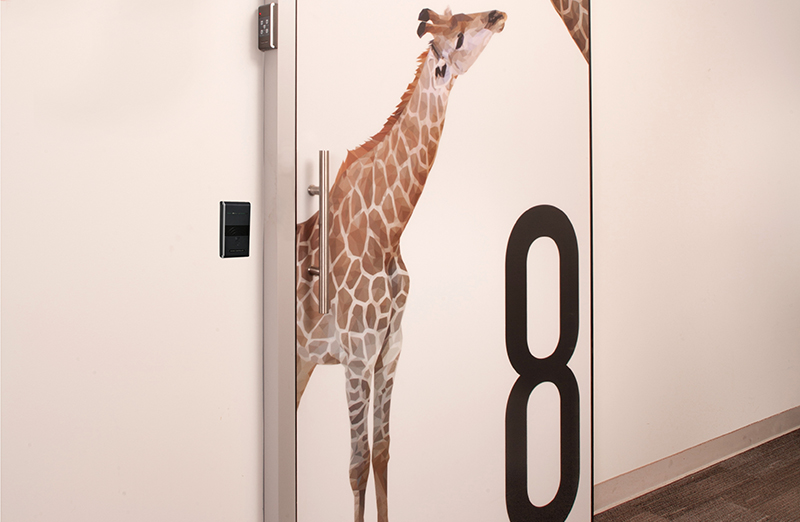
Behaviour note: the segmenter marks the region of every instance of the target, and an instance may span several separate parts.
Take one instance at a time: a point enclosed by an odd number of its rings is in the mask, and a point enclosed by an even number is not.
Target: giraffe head
[[[457,76],[466,72],[476,60],[494,34],[502,31],[507,17],[505,13],[495,10],[479,13],[453,15],[448,7],[442,16],[429,9],[423,9],[419,16],[420,23],[417,33],[420,38],[427,33],[433,36],[431,46],[438,58],[444,62],[444,66],[437,70],[437,75],[448,76],[452,75]]]

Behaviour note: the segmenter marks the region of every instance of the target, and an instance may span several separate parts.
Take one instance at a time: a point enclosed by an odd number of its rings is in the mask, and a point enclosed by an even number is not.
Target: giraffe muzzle
[[[504,28],[505,23],[507,16],[504,12],[493,10],[488,14],[488,18],[486,28],[491,30],[496,33],[501,32]]]

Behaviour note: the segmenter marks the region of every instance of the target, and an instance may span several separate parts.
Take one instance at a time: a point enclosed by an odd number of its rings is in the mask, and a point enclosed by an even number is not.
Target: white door
[[[590,257],[589,122],[588,65],[549,1],[466,1],[450,5],[456,14],[500,10],[508,14],[504,31],[495,35],[470,70],[457,79],[452,89],[438,153],[423,193],[401,240],[402,251],[410,276],[410,292],[402,325],[404,339],[392,396],[388,496],[390,520],[520,520],[507,509],[507,493],[531,508],[568,504],[569,520],[589,520],[591,509]],[[359,146],[381,129],[415,75],[418,56],[428,48],[429,35],[418,38],[419,13],[426,6],[443,15],[445,6],[403,1],[386,4],[360,0],[338,3],[298,1],[297,76],[298,222],[315,213],[317,201],[305,193],[305,186],[316,183],[318,149],[330,149],[332,180],[348,150]],[[316,367],[297,411],[298,521],[352,519],[354,506],[349,479],[350,443],[348,408],[343,367],[334,365]],[[548,237],[536,241],[525,259],[527,244],[522,245],[522,269],[506,270],[506,252],[516,220],[534,206],[545,236],[551,236],[554,215],[573,227],[578,256],[560,291],[574,290],[574,295],[559,298],[559,261],[569,257]],[[561,365],[557,373],[576,376],[580,397],[571,396],[565,380],[545,373],[520,377],[510,363],[506,341],[506,283],[515,303],[527,302],[527,336],[533,356]],[[563,357],[569,347],[552,354],[559,340],[571,335],[558,330],[565,313],[574,315],[577,336],[568,368]],[[366,502],[366,520],[377,519],[372,475]],[[525,338],[525,314],[511,322],[510,329]],[[573,418],[565,438],[560,438],[562,415]],[[568,484],[554,502],[561,481],[578,486],[572,493]],[[523,389],[537,379],[544,382],[529,394]],[[567,454],[563,467],[559,459],[561,442]],[[559,314],[566,301],[576,308]],[[516,248],[530,238],[516,236]],[[523,274],[528,274],[526,287],[519,291]],[[513,401],[510,390],[519,382]],[[507,467],[514,475],[507,484]],[[550,513],[548,520],[564,519]]]
[[[262,521],[262,217],[263,55],[256,48],[256,7],[255,2],[2,1],[2,520],[117,521]],[[250,257],[219,258],[219,201],[249,201],[252,206]]]

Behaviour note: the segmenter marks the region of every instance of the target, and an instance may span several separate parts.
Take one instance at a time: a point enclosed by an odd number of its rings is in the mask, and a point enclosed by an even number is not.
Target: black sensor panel
[[[250,211],[251,207],[249,202],[230,202],[220,201],[220,257],[224,258],[237,257],[249,257],[250,216]]]

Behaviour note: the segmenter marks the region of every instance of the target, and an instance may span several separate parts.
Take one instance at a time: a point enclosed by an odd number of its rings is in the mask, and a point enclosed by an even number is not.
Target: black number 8
[[[575,376],[567,365],[576,347],[579,326],[578,267],[578,251],[576,235],[568,217],[556,207],[544,205],[529,209],[517,221],[510,235],[506,257],[506,343],[509,360],[519,376],[509,395],[506,412],[506,504],[510,522],[530,522],[534,521],[563,522],[570,513],[577,494],[580,469],[580,453],[579,391]],[[528,495],[527,445],[527,402],[534,388],[544,382],[552,382],[560,393],[560,483],[555,497],[547,505],[539,507],[532,504]],[[540,359],[532,355],[527,342],[527,259],[530,246],[537,238],[549,237],[556,243],[559,252],[560,334],[556,349],[550,356]]]

